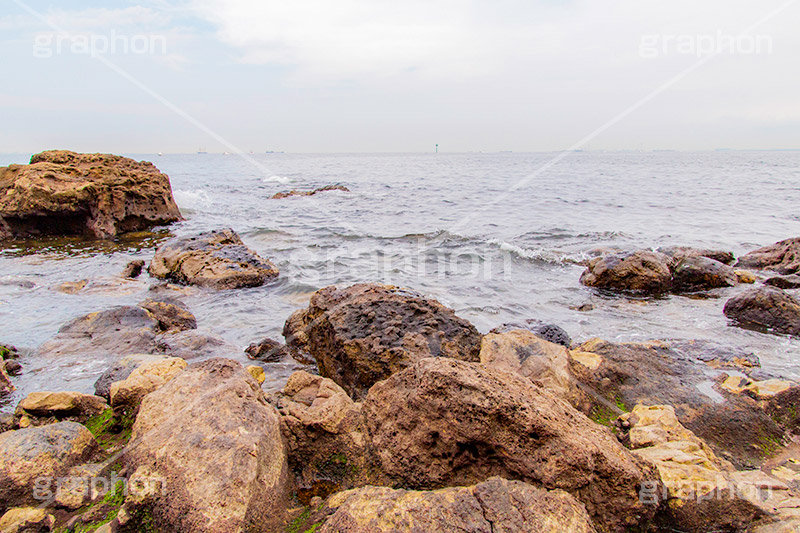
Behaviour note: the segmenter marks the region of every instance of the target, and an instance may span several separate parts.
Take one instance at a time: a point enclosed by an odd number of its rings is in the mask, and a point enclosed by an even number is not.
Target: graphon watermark
[[[148,55],[167,55],[167,41],[166,36],[157,34],[139,34],[131,35],[119,34],[112,30],[105,34],[99,33],[82,33],[46,32],[35,34],[33,42],[33,57],[44,59],[63,54],[86,55],[94,57],[119,54]]]
[[[750,55],[773,54],[773,38],[768,35],[751,35],[747,34],[737,35],[726,34],[719,30],[714,34],[647,34],[641,36],[639,51],[640,57],[650,59],[673,55],[690,55],[700,58],[718,54],[743,55]]]
[[[641,503],[646,504],[657,505],[661,502],[670,499],[676,499],[685,502],[691,501],[696,502],[719,500],[731,500],[744,499],[752,502],[757,501],[764,502],[771,498],[773,488],[769,485],[755,484],[751,482],[736,482],[720,474],[717,479],[693,480],[688,478],[676,481],[669,489],[659,480],[649,480],[641,483],[639,493],[639,499]]]
[[[93,500],[103,497],[113,491],[120,491],[126,497],[130,494],[137,496],[165,495],[167,490],[167,482],[163,477],[139,476],[129,479],[113,475],[108,477],[102,476],[70,476],[56,477],[42,476],[35,479],[33,490],[33,496],[36,500],[46,504],[67,498],[80,501]]]

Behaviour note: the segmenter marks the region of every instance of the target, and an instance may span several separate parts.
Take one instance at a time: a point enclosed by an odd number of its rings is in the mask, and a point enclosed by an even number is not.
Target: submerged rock
[[[343,289],[328,287],[315,292],[307,309],[287,320],[284,331],[289,347],[308,351],[316,360],[321,374],[332,379],[341,386],[354,398],[363,398],[373,384],[427,357],[446,357],[470,361],[479,361],[481,336],[474,326],[437,301],[408,290],[386,285],[370,284],[359,284]]]
[[[782,274],[795,274],[800,272],[800,238],[794,238],[781,241],[777,243],[760,248],[754,251],[750,252],[739,258],[736,266],[740,267],[774,270]]]
[[[0,238],[23,238],[44,235],[90,235],[100,238],[109,238],[121,233],[141,230],[154,225],[170,223],[182,218],[173,198],[169,178],[150,163],[108,154],[83,154],[67,151],[53,150],[33,155],[29,165],[12,165],[0,168]]]
[[[668,292],[672,287],[672,274],[670,270],[671,258],[663,254],[649,251],[642,250],[627,254],[619,254],[596,257],[589,262],[586,270],[579,280],[586,286],[614,291],[628,292],[638,294],[659,294]]]
[[[336,190],[346,192],[351,192],[347,187],[340,185],[329,185],[309,191],[292,190],[288,192],[280,192],[273,195],[270,199],[281,199],[294,196],[311,196],[321,192],[333,191]]]
[[[52,488],[58,477],[65,475],[74,466],[86,462],[97,449],[97,444],[89,430],[80,424],[73,422],[61,422],[39,427],[32,427],[0,433],[0,513],[14,506],[37,505],[52,498],[52,493],[44,490]]]
[[[793,335],[800,334],[800,300],[781,289],[767,286],[763,286],[748,290],[728,300],[724,307],[724,315],[734,321],[737,325],[763,327],[775,332]]]
[[[266,338],[258,343],[252,343],[244,350],[248,358],[255,360],[266,362],[278,362],[290,355],[289,349],[283,344],[270,338]]]
[[[177,238],[172,239],[159,246],[149,267],[149,273],[158,278],[167,279],[178,283],[202,286],[217,289],[230,289],[259,286],[278,276],[278,270],[273,263],[263,258],[247,247],[233,230],[228,228],[199,234],[194,236]]]
[[[362,407],[369,437],[369,448],[387,481],[406,488],[427,489],[475,483],[496,475],[516,479],[549,489],[563,489],[584,503],[589,514],[602,529],[619,530],[644,522],[655,513],[655,506],[644,505],[638,498],[638,487],[646,480],[658,479],[655,470],[630,454],[607,429],[594,423],[556,396],[519,375],[487,368],[483,365],[445,358],[428,358],[374,385]]]
[[[319,533],[337,533],[345,531],[353,533],[387,533],[401,531],[416,531],[428,533],[440,533],[460,531],[475,533],[535,533],[556,531],[564,533],[594,533],[595,529],[583,505],[566,492],[559,490],[544,490],[519,481],[511,481],[496,476],[474,486],[448,488],[435,491],[410,491],[371,486],[339,493],[329,499],[325,511],[333,513],[319,529]]]
[[[127,514],[134,515],[139,509],[149,509],[157,529],[188,533],[216,531],[276,531],[281,530],[288,501],[287,458],[279,427],[279,416],[253,378],[235,360],[213,359],[192,365],[143,400],[133,428],[131,440],[124,452],[123,461],[131,475],[131,481],[161,480],[163,486],[153,494],[128,496],[123,507]]]
[[[159,331],[175,332],[188,330],[197,328],[196,318],[194,316],[182,302],[174,299],[168,299],[156,300],[148,298],[144,301],[136,305],[147,310],[155,317],[158,322],[158,327]]]
[[[671,267],[673,275],[673,291],[690,292],[725,287],[731,287],[738,284],[738,278],[733,268],[720,262],[704,257],[681,257]]]
[[[141,274],[146,264],[144,260],[133,260],[128,263],[121,273],[120,277],[132,279],[138,278]]]

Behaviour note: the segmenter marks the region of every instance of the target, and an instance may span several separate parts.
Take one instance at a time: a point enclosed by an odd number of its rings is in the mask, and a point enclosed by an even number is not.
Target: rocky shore
[[[29,360],[56,356],[64,365],[90,357],[107,365],[92,393],[44,390],[30,393],[0,420],[0,531],[5,532],[392,532],[654,532],[658,531],[782,533],[800,531],[800,385],[763,372],[757,356],[718,342],[665,339],[626,344],[598,338],[574,340],[558,325],[533,320],[499,325],[485,334],[445,305],[412,289],[372,283],[322,288],[285,320],[283,341],[266,338],[252,343],[244,353],[224,340],[201,333],[202,324],[171,287],[196,286],[215,294],[264,284],[280,275],[273,263],[250,249],[231,228],[161,242],[148,264],[129,264],[120,280],[151,276],[152,296],[136,304],[103,309],[73,319],[31,354],[1,345],[0,397],[11,392]],[[736,258],[730,252],[679,247],[600,255],[588,261],[579,282],[605,294],[648,299],[672,293],[726,297],[724,312],[731,326],[753,329],[762,335],[795,335],[800,329],[800,301],[793,292],[800,265],[800,239],[789,239]],[[294,360],[297,368],[280,392],[266,392],[261,385],[272,365]],[[15,191],[27,171],[0,172],[0,185]],[[7,208],[0,209],[13,237],[28,235]],[[107,227],[106,237],[128,226],[83,220],[79,228]],[[76,154],[57,158],[61,165],[93,157]],[[59,218],[55,209],[27,210]]]

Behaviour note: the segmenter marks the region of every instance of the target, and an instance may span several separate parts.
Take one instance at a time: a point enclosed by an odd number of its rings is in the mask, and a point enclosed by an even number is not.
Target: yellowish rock
[[[729,375],[720,385],[720,387],[732,393],[738,394],[744,391],[746,387],[749,382],[748,378],[742,377],[743,376]]]
[[[737,277],[738,281],[745,284],[752,284],[756,282],[756,277],[751,271],[737,269],[734,272]]]
[[[85,288],[89,280],[84,279],[77,281],[70,281],[62,283],[52,287],[54,291],[60,292],[66,294],[75,294]]]
[[[115,410],[127,408],[135,408],[140,404],[145,395],[156,390],[171,380],[187,367],[186,361],[176,357],[170,357],[146,362],[138,367],[124,380],[113,383],[110,390],[111,405]]]
[[[599,368],[603,360],[601,356],[596,353],[578,350],[570,351],[570,357],[575,361],[593,371]]]
[[[102,397],[71,391],[59,391],[55,392],[45,391],[31,393],[17,405],[18,414],[25,414],[39,417],[80,415],[91,416],[102,412],[109,407]]]
[[[747,385],[746,390],[747,390],[753,393],[759,398],[765,398],[773,396],[790,388],[795,384],[786,380],[774,379],[768,379],[770,380],[754,381]]]
[[[54,516],[44,508],[34,507],[18,507],[8,510],[0,519],[0,530],[4,533],[19,533],[31,531],[47,530],[48,531],[52,528],[55,522]]]
[[[246,367],[247,372],[260,384],[263,384],[266,379],[266,375],[262,367],[254,365],[251,365]]]

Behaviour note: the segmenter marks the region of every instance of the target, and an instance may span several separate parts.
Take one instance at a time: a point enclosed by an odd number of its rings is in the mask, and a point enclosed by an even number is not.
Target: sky
[[[800,0],[658,0],[495,0],[491,1],[453,0],[285,0],[75,1],[0,0],[0,124],[0,153],[32,153],[52,148],[121,153],[256,151],[319,152],[426,152],[438,144],[442,152],[588,150],[627,150],[800,149]]]

